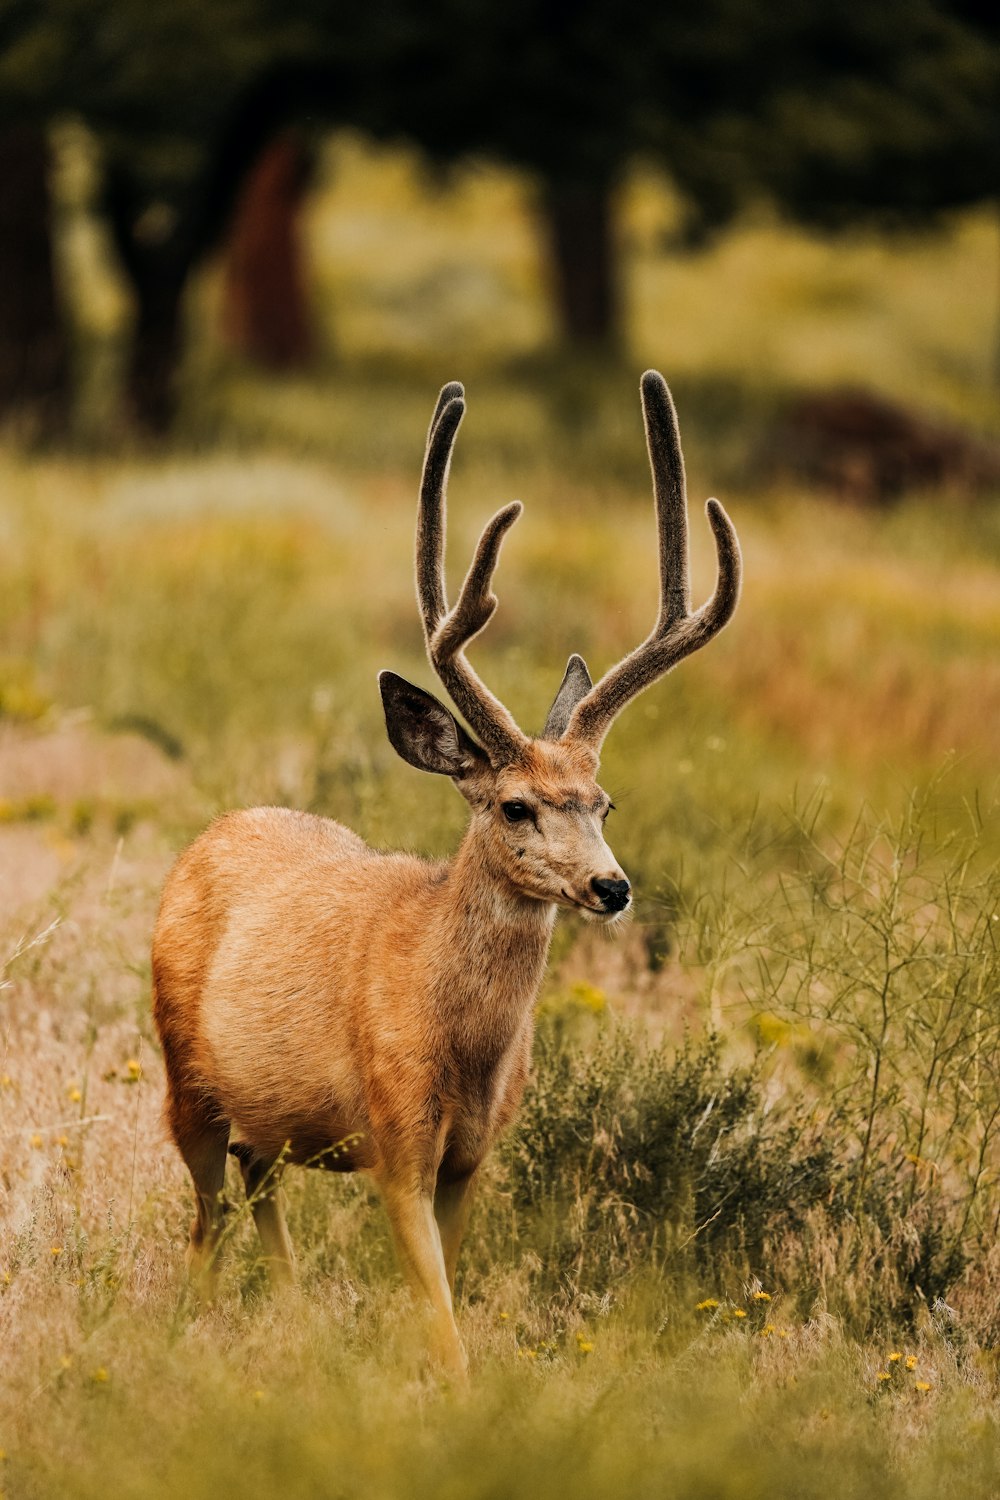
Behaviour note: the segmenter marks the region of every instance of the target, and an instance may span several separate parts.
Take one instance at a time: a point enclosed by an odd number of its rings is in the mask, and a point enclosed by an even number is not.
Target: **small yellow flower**
[[[923,1392],[929,1392],[932,1388],[931,1383],[923,1380],[914,1381],[914,1389]]]
[[[753,1293],[753,1300],[759,1303],[772,1301],[771,1295],[765,1291],[761,1290]]]
[[[140,1061],[135,1058],[129,1058],[126,1063],[126,1067],[131,1081],[136,1081],[141,1077],[142,1069]]]
[[[696,1311],[703,1312],[717,1310],[720,1304],[718,1300],[714,1298],[708,1298],[696,1304]]]
[[[67,1136],[64,1134],[56,1138],[56,1144],[62,1148],[64,1148],[70,1144]]]
[[[748,1316],[745,1310],[737,1308],[733,1310],[733,1315],[735,1318],[744,1319]]]
[[[62,1370],[67,1370],[71,1368],[72,1364],[72,1357],[65,1354],[59,1358],[59,1365]]]
[[[775,1331],[774,1326],[770,1324],[766,1324],[760,1331],[761,1337],[769,1337],[773,1335]]]
[[[895,1351],[888,1355],[888,1361],[891,1365],[902,1361],[902,1356],[901,1352]]]
[[[33,1149],[40,1149],[43,1144],[43,1139],[42,1135],[38,1133],[34,1133],[30,1138],[30,1144]]]
[[[8,1088],[12,1087],[13,1083],[12,1077],[8,1073],[4,1072],[0,1077],[0,1087],[4,1088]]]
[[[918,1361],[916,1355],[911,1355],[906,1358],[905,1367],[907,1370],[912,1372],[916,1368]]]
[[[498,1320],[501,1322],[505,1322],[509,1320],[509,1314],[505,1311],[501,1311],[498,1315]]]
[[[98,1384],[103,1384],[108,1382],[109,1378],[109,1374],[106,1368],[102,1366],[95,1369],[92,1373],[91,1377],[92,1381]]]
[[[787,1329],[780,1329],[778,1332],[778,1336],[784,1339],[789,1337],[789,1333]]]
[[[5,1270],[0,1277],[0,1284],[6,1285],[10,1285],[12,1280],[10,1270]]]
[[[262,1388],[258,1388],[253,1391],[253,1400],[258,1404],[262,1402],[265,1398],[265,1392]]]
[[[81,1102],[83,1096],[81,1090],[76,1084],[71,1084],[67,1090],[67,1097],[71,1103],[77,1103]]]
[[[50,1253],[54,1260],[57,1258],[63,1253],[63,1247],[54,1245],[50,1247]]]
[[[879,1371],[877,1378],[879,1382],[883,1382],[890,1381],[892,1377],[889,1371]]]
[[[578,1336],[577,1342],[578,1352],[582,1355],[587,1355],[593,1352],[594,1346],[593,1342]]]

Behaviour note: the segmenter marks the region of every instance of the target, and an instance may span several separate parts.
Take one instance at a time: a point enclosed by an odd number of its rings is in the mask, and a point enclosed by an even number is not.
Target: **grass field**
[[[632,361],[613,371],[571,366],[553,354],[529,192],[515,179],[484,169],[429,185],[406,155],[332,147],[309,225],[328,352],[315,378],[272,382],[233,366],[211,333],[218,286],[209,274],[192,296],[193,346],[178,437],[155,454],[96,442],[118,357],[122,301],[75,183],[86,167],[68,150],[63,255],[73,291],[84,385],[77,443],[61,453],[0,446],[0,1483],[4,1496],[505,1496],[510,1494],[991,1497],[1000,1471],[1000,950],[998,759],[1000,733],[1000,506],[930,493],[869,513],[762,480],[752,460],[757,429],[786,390],[855,381],[995,433],[995,221],[973,214],[925,243],[814,242],[760,220],[698,260],[669,260],[670,196],[638,173],[622,201]],[[159,887],[173,856],[218,808],[269,800],[338,816],[374,843],[438,854],[456,847],[464,806],[451,787],[406,768],[386,743],[374,675],[385,665],[429,686],[410,579],[415,490],[426,421],[441,382],[464,378],[470,401],[451,480],[453,579],[488,513],[515,495],[527,504],[498,571],[499,610],[474,659],[527,729],[540,725],[571,649],[598,671],[644,636],[654,616],[657,566],[636,377],[651,362],[673,382],[689,459],[696,593],[709,593],[713,558],[701,501],[719,491],[745,544],[746,593],[732,628],[631,708],[610,735],[601,776],[618,808],[608,838],[638,890],[636,920],[613,942],[561,916],[540,1007],[536,1070],[520,1123],[487,1171],[460,1272],[458,1315],[474,1369],[468,1393],[444,1388],[422,1362],[420,1316],[399,1285],[380,1211],[364,1181],[289,1177],[290,1221],[303,1272],[294,1297],[270,1299],[245,1209],[232,1214],[218,1305],[200,1310],[182,1280],[191,1188],[161,1126],[162,1070],[149,1017],[149,938]]]

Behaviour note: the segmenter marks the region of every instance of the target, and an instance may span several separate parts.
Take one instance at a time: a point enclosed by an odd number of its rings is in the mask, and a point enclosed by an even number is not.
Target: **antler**
[[[571,714],[562,739],[582,741],[598,750],[614,719],[631,699],[711,639],[729,622],[739,601],[742,570],[741,553],[735,529],[718,500],[708,499],[706,510],[715,537],[719,566],[717,586],[709,602],[691,613],[685,473],[676,414],[667,384],[659,373],[650,369],[642,376],[641,393],[647,443],[653,480],[659,542],[660,606],[657,622],[647,639],[614,667],[580,700]]]
[[[465,647],[487,624],[499,602],[490,587],[504,536],[522,512],[520,501],[506,505],[486,524],[455,607],[448,611],[444,569],[447,479],[453,445],[465,411],[464,388],[459,382],[448,382],[441,391],[430,426],[420,490],[416,542],[417,593],[429,659],[456,706],[487,749],[500,761],[511,761],[528,742],[505,707],[489,691],[466,660]]]

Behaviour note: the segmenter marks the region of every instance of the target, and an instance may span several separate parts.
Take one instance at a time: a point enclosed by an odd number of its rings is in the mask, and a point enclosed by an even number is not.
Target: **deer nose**
[[[630,902],[630,886],[627,879],[614,879],[598,877],[591,880],[591,888],[601,901],[605,912],[618,912],[624,910]]]

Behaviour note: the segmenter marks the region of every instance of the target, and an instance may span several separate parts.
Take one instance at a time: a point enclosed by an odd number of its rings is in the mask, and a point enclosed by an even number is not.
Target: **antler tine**
[[[442,389],[430,425],[419,500],[416,553],[417,590],[429,659],[456,706],[488,750],[499,760],[511,760],[527,741],[508,711],[489,691],[467,661],[463,648],[485,627],[498,605],[490,586],[504,536],[523,511],[519,501],[505,506],[486,524],[454,609],[448,611],[444,570],[447,477],[454,440],[465,411],[463,386],[453,381]]]
[[[458,382],[449,382],[441,390],[429,428],[419,494],[416,551],[416,568],[418,601],[428,641],[447,610],[444,569],[444,555],[447,478],[454,441],[465,412],[464,387]]]
[[[742,569],[741,554],[736,531],[719,501],[713,498],[707,502],[706,511],[715,539],[718,558],[718,580],[711,599],[693,614],[690,608],[688,533],[685,474],[676,415],[668,387],[658,371],[646,371],[641,382],[642,403],[654,490],[659,541],[660,605],[657,622],[647,639],[613,668],[580,700],[570,717],[563,739],[583,741],[598,750],[615,718],[632,698],[706,643],[728,623],[739,601]]]
[[[657,371],[651,370],[642,375],[641,394],[646,441],[653,481],[659,543],[660,607],[656,630],[690,613],[689,553],[686,476],[675,407],[666,381]]]

